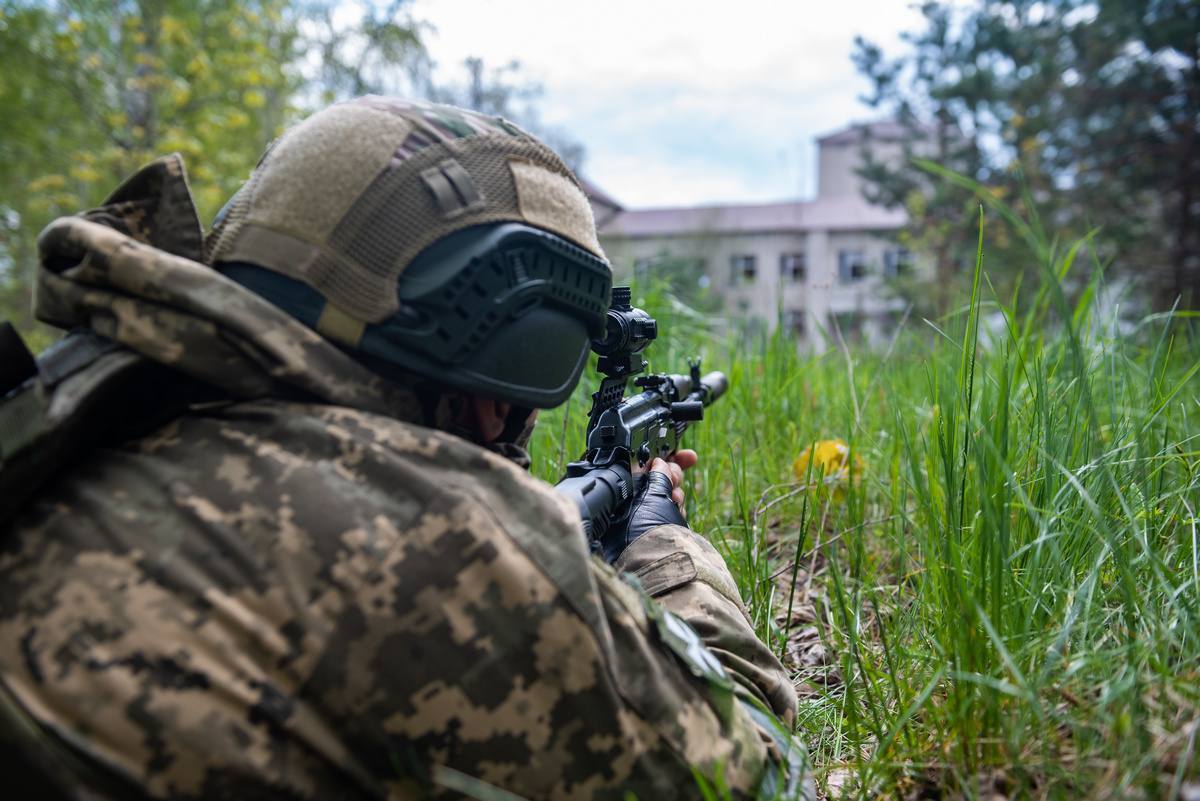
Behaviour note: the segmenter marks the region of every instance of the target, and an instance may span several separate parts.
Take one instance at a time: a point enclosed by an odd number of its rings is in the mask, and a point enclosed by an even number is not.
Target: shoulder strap
[[[152,361],[90,331],[72,333],[37,359],[34,373],[0,399],[0,526],[7,522],[57,471],[84,458],[94,447],[117,443],[149,433],[185,411],[190,403],[225,399],[219,390]]]
[[[0,398],[37,374],[37,364],[19,334],[10,322],[0,322]]]
[[[61,801],[120,801],[124,799],[144,799],[148,796],[132,779],[112,768],[102,766],[79,751],[68,741],[40,724],[24,708],[8,688],[0,681],[0,772],[7,776],[20,777],[23,797]]]

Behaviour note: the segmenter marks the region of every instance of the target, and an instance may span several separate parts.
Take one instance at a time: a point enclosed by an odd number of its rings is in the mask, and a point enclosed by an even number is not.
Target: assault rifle
[[[592,350],[599,355],[598,370],[605,376],[593,396],[587,431],[586,451],[580,460],[567,464],[566,475],[555,488],[573,500],[579,507],[585,535],[593,552],[600,551],[600,542],[610,525],[628,513],[634,490],[633,465],[647,466],[655,457],[667,458],[674,453],[688,424],[703,419],[704,408],[724,394],[729,382],[720,371],[701,376],[699,359],[689,361],[689,375],[655,374],[639,376],[648,367],[641,353],[657,336],[657,323],[648,313],[631,305],[631,288],[614,286],[603,339],[592,339]],[[634,385],[643,390],[641,394],[625,399],[628,381],[635,376]]]

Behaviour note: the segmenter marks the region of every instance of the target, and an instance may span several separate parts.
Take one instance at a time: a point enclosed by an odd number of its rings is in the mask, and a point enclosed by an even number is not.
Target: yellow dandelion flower
[[[840,492],[840,486],[849,482],[852,476],[856,484],[863,471],[863,462],[857,454],[852,453],[846,442],[841,439],[815,441],[795,459],[792,466],[796,479],[801,482],[811,481],[815,486],[832,486]]]

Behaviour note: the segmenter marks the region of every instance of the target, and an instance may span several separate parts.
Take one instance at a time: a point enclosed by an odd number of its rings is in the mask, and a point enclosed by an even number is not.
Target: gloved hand
[[[638,475],[635,493],[628,512],[623,518],[613,521],[601,541],[602,552],[608,564],[613,564],[629,544],[653,528],[668,524],[688,526],[679,504],[683,496],[678,484],[683,474],[680,466],[657,459],[652,463],[650,471]]]

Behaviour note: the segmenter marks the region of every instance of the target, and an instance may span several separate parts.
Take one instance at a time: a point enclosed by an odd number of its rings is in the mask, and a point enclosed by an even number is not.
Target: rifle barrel
[[[725,393],[728,388],[728,379],[724,373],[718,371],[714,371],[705,375],[701,380],[701,389],[704,390],[704,397],[701,399],[706,406],[718,399]]]

